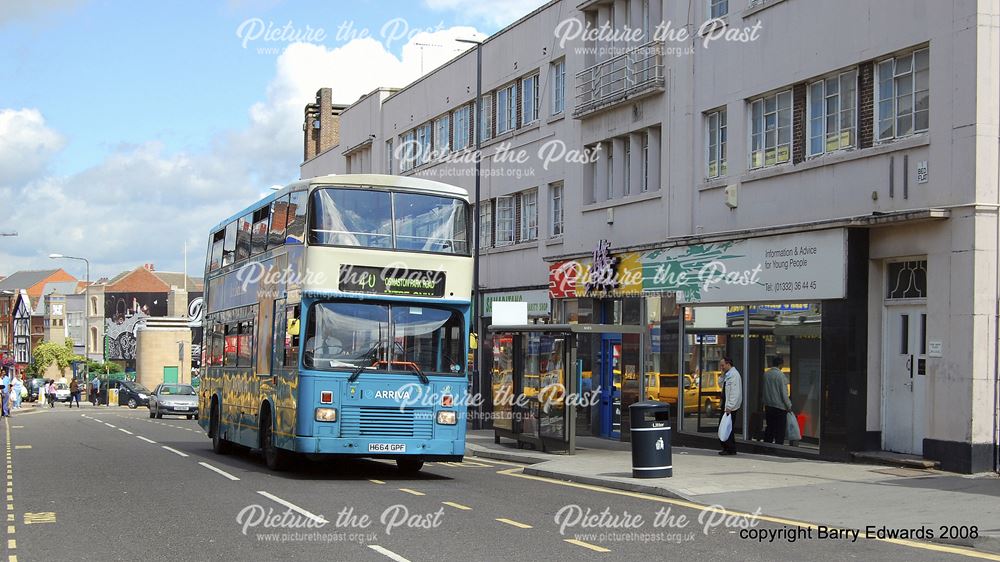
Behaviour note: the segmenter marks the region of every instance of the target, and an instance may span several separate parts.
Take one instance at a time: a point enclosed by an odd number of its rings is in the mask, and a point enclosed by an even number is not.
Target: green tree
[[[73,342],[68,339],[62,345],[51,342],[40,342],[33,350],[33,360],[30,370],[33,374],[41,376],[49,366],[55,363],[60,372],[65,374],[65,371],[78,356],[73,351]]]

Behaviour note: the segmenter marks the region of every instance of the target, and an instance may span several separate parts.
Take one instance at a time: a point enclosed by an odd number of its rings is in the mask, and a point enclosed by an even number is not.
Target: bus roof
[[[222,221],[218,223],[211,229],[210,234],[219,231],[235,220],[261,207],[294,191],[304,191],[316,186],[329,185],[387,187],[403,191],[411,191],[445,195],[460,198],[470,203],[468,192],[464,189],[440,182],[414,177],[377,174],[333,174],[295,181],[267,196],[258,200]]]

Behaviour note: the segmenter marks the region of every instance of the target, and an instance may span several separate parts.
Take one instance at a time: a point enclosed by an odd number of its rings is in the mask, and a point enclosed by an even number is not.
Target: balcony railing
[[[580,117],[598,110],[651,93],[663,91],[665,86],[663,61],[664,47],[662,41],[652,41],[600,62],[578,73],[576,88],[576,105],[573,116]]]

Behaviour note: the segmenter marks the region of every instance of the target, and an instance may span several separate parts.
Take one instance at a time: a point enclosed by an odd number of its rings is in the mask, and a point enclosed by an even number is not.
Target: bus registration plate
[[[390,443],[369,443],[368,452],[373,453],[401,453],[406,451],[406,444]]]

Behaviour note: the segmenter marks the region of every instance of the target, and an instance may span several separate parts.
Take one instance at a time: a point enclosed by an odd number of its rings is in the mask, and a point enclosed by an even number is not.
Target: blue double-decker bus
[[[304,454],[394,459],[401,471],[419,471],[425,461],[461,461],[464,453],[472,268],[469,239],[470,203],[465,190],[429,180],[379,175],[324,176],[293,183],[219,223],[210,233],[205,279],[206,302],[203,373],[199,394],[200,425],[206,430],[216,453],[225,454],[235,445],[260,449],[269,468],[282,471]]]

